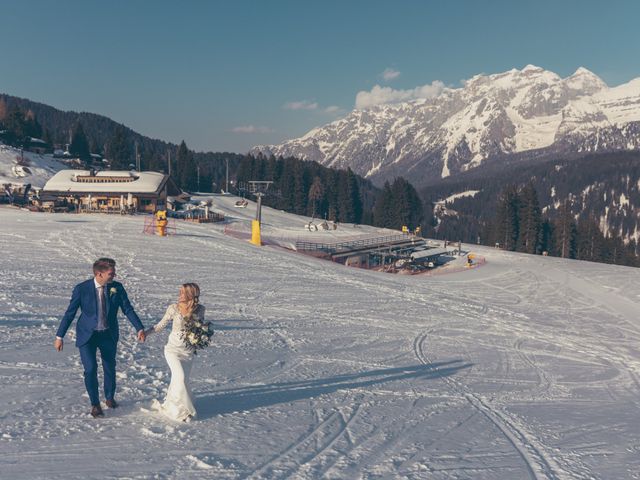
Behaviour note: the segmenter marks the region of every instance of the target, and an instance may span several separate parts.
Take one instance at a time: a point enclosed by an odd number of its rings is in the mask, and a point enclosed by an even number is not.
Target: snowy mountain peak
[[[502,157],[537,150],[554,154],[640,148],[640,128],[627,128],[640,120],[640,79],[612,88],[588,69],[580,67],[571,76],[563,78],[553,72],[534,65],[527,65],[520,70],[515,68],[502,73],[474,75],[459,88],[444,88],[436,96],[386,104],[375,104],[368,108],[353,111],[343,118],[330,124],[316,128],[300,138],[287,141],[279,145],[257,146],[250,152],[297,157],[316,161],[326,166],[352,169],[357,173],[380,183],[395,176],[410,176],[417,185],[481,166],[490,157]]]
[[[527,64],[522,70],[523,73],[528,72],[537,71],[543,71],[544,69],[540,67],[531,64]]]
[[[608,88],[607,84],[599,77],[584,67],[579,67],[576,72],[565,80],[565,84],[571,89],[579,91],[583,94],[591,94]]]

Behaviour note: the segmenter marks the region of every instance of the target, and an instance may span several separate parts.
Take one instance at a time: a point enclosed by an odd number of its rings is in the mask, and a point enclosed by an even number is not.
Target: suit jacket
[[[74,319],[79,307],[82,311],[76,325],[76,345],[80,347],[88,342],[98,324],[98,300],[94,280],[93,278],[75,286],[72,295],[69,305],[63,317],[56,336],[63,338]],[[105,293],[106,297],[106,317],[108,330],[115,342],[119,340],[119,329],[117,317],[119,307],[137,331],[144,329],[143,325],[130,302],[122,284],[115,281],[106,285]]]

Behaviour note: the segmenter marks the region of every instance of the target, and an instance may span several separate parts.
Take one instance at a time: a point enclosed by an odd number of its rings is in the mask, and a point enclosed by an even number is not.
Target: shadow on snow
[[[463,369],[471,367],[471,363],[460,363],[461,359],[423,365],[381,369],[350,374],[344,374],[321,379],[286,382],[237,388],[197,395],[195,399],[198,416],[202,419],[227,413],[247,411],[262,407],[291,402],[298,400],[311,398],[338,391],[368,387],[394,381],[399,381],[411,379],[421,379],[426,380],[442,378],[453,375]]]

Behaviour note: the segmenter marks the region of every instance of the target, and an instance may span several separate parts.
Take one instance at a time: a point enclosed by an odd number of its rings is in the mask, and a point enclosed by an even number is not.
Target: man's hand
[[[146,335],[144,329],[138,330],[137,337],[140,342],[144,342],[146,338]]]
[[[54,342],[54,348],[59,352],[63,350],[63,340],[60,338],[56,338]]]

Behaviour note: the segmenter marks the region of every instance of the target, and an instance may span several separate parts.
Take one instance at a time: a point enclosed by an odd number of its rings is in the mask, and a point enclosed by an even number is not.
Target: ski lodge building
[[[166,208],[167,195],[176,196],[182,192],[169,175],[157,172],[112,171],[62,170],[57,173],[46,183],[41,191],[43,202],[48,201],[75,207],[78,211],[97,212],[153,212],[160,208]]]

